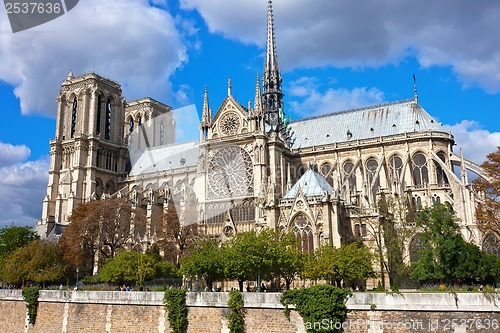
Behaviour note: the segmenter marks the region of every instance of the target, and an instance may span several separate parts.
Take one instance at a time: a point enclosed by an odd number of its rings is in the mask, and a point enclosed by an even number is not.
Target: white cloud
[[[409,55],[415,56],[422,66],[451,66],[458,77],[467,85],[478,85],[491,92],[500,92],[500,36],[497,32],[500,13],[500,2],[496,0],[484,0],[479,3],[467,0],[426,0],[418,1],[366,0],[361,6],[357,1],[345,0],[320,0],[312,1],[288,0],[273,2],[278,52],[281,65],[286,69],[301,67],[318,67],[328,65],[347,67],[377,66],[397,62]],[[212,32],[218,32],[229,38],[263,46],[266,26],[266,1],[257,3],[246,0],[181,0],[183,8],[198,10]]]
[[[291,112],[300,117],[306,117],[346,110],[368,105],[381,104],[384,100],[384,96],[383,92],[376,88],[361,87],[357,87],[350,90],[342,88],[338,89],[329,88],[324,91],[322,91],[317,79],[308,77],[303,77],[290,83],[289,93],[290,98],[289,107]]]
[[[460,152],[457,150],[462,148],[464,157],[477,163],[480,164],[486,160],[486,155],[495,151],[500,144],[500,132],[490,132],[481,128],[478,122],[470,120],[464,120],[454,125],[442,125],[445,129],[450,131],[454,136],[458,149],[455,149],[456,154]]]
[[[31,151],[27,146],[23,145],[19,145],[15,146],[11,144],[0,142],[0,167],[12,164],[23,161],[30,155]]]
[[[0,168],[0,210],[2,213],[0,216],[0,228],[12,225],[28,225],[33,226],[37,219],[41,217],[42,202],[45,195],[48,179],[49,159],[47,158],[40,160],[14,164],[6,166]]]
[[[120,82],[128,101],[148,95],[160,100],[173,100],[174,94],[168,78],[187,59],[186,48],[176,25],[180,21],[171,16],[167,11],[149,6],[147,0],[83,0],[70,12],[52,21],[32,29],[13,34],[4,11],[0,11],[0,79],[16,87],[15,94],[20,99],[21,109],[24,114],[38,112],[47,115],[54,115],[56,111],[55,100],[61,83],[66,77],[70,69],[77,75],[94,70],[100,74]],[[164,4],[164,1],[152,1],[156,4]]]

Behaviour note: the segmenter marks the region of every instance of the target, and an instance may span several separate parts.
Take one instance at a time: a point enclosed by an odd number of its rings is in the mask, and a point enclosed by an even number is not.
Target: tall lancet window
[[[427,161],[425,155],[422,153],[418,153],[414,155],[413,160],[413,175],[414,185],[417,186],[423,186],[427,184],[428,182],[428,174]]]
[[[161,121],[160,126],[160,145],[164,145],[165,129],[163,121]]]
[[[73,101],[72,111],[71,130],[71,138],[73,138],[75,134],[76,127],[77,109],[77,98],[75,97]]]
[[[98,95],[97,107],[96,124],[96,134],[98,135],[100,134],[101,126],[101,115],[102,103],[102,99],[101,95]]]
[[[314,247],[312,227],[310,222],[308,218],[303,214],[301,213],[295,217],[292,224],[292,231],[295,235],[295,238],[300,242],[300,246],[301,250],[305,253],[310,253],[314,251]]]
[[[129,133],[132,133],[134,130],[134,122],[133,118],[130,118],[129,127]]]
[[[111,131],[111,103],[110,99],[108,99],[106,105],[106,116],[105,139],[108,140],[110,139]]]
[[[449,184],[446,174],[446,173],[441,166],[441,165],[436,162],[435,163],[436,171],[436,175],[438,186],[442,186],[448,184]],[[437,155],[442,162],[446,164],[446,159],[445,154],[444,152],[438,152]]]

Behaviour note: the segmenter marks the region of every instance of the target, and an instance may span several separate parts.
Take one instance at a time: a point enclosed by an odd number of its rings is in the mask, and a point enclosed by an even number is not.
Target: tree
[[[339,249],[332,246],[325,245],[308,258],[305,264],[304,273],[305,277],[313,279],[325,279],[330,283],[334,282],[340,288],[342,281],[353,280],[364,280],[370,277],[374,277],[375,273],[373,270],[373,255],[363,244],[353,243],[348,245],[342,245]]]
[[[28,226],[21,227],[19,226],[12,226],[0,229],[0,257],[4,257],[8,255],[17,249],[26,245],[32,241],[39,239],[39,237],[37,233],[31,230],[32,228]]]
[[[222,250],[214,240],[207,238],[205,238],[195,245],[189,252],[189,254],[182,258],[181,261],[180,273],[191,277],[201,277],[205,281],[207,288],[211,291],[213,286],[213,282],[220,280],[224,278],[224,262],[222,252]]]
[[[64,260],[61,252],[57,245],[51,242],[47,241],[36,240],[31,242],[27,245],[16,250],[8,256],[5,262],[4,279],[9,283],[19,283],[29,281],[40,283],[48,282],[59,281],[65,277],[67,272],[67,266]]]
[[[420,252],[420,258],[417,262],[412,264],[412,276],[420,281],[451,281],[453,278],[453,269],[458,263],[458,249],[461,237],[458,232],[458,227],[455,221],[455,214],[451,206],[447,204],[436,204],[432,207],[429,207],[422,210],[418,213],[417,220],[417,227],[422,229],[420,237],[425,247]]]
[[[12,226],[0,229],[0,280],[3,280],[3,271],[4,263],[7,257],[17,249],[22,247],[39,238],[38,234],[30,229],[32,228],[28,226],[21,227],[17,226]]]
[[[373,252],[380,271],[381,281],[382,286],[385,290],[386,274],[388,275],[390,285],[393,286],[396,281],[404,277],[408,274],[408,267],[404,264],[403,257],[405,246],[413,232],[416,216],[416,211],[415,206],[406,198],[402,197],[389,196],[382,194],[378,202],[378,216],[374,216],[373,212],[368,212],[364,213],[362,209],[358,209],[358,214],[368,216],[362,220],[366,227],[366,231],[371,241],[368,245]]]
[[[183,222],[179,217],[174,201],[171,197],[168,202],[166,211],[161,214],[160,218],[160,222],[156,230],[156,244],[164,253],[166,258],[178,267],[180,266],[180,258],[186,253],[187,249],[199,239],[198,225],[196,219],[196,205],[185,205],[184,216]]]
[[[268,229],[264,229],[259,232],[254,230],[246,232],[237,233],[226,246],[226,259],[224,263],[226,277],[230,279],[234,279],[238,281],[240,291],[243,291],[243,282],[247,280],[257,280],[260,289],[260,279],[270,279],[273,274],[273,269],[275,262],[273,250],[276,245],[274,231]]]
[[[494,281],[498,275],[500,266],[500,257],[484,254],[476,245],[465,242],[462,237],[455,221],[455,214],[450,204],[435,204],[434,206],[423,210],[418,213],[417,224],[422,230],[420,236],[424,245],[420,253],[420,259],[412,265],[412,276],[422,282],[459,283],[472,283],[480,281]]]
[[[490,179],[478,178],[472,182],[477,192],[483,194],[483,200],[477,207],[476,212],[476,216],[478,224],[478,228],[485,234],[492,232],[495,236],[500,237],[500,147],[498,147],[496,152],[491,153],[487,155],[487,161],[481,164],[481,167],[489,178]]]
[[[282,277],[285,281],[286,290],[289,290],[292,282],[302,271],[304,266],[304,255],[299,246],[300,242],[293,233],[284,233],[277,231],[273,233],[274,249],[274,257],[273,272],[276,277]]]
[[[105,263],[99,271],[100,279],[103,281],[114,283],[134,282],[138,285],[142,285],[146,281],[153,278],[167,275],[170,276],[175,276],[176,268],[171,264],[169,264],[149,254],[144,254],[134,251],[121,251],[116,257],[107,259]]]
[[[133,208],[126,198],[113,198],[88,202],[80,205],[74,210],[69,218],[70,224],[61,238],[60,245],[63,250],[66,259],[74,266],[79,266],[82,272],[90,274],[94,271],[94,266],[97,257],[101,263],[105,259],[115,257],[118,251],[126,247],[133,247],[140,244],[146,229],[146,217],[144,211],[139,208]]]

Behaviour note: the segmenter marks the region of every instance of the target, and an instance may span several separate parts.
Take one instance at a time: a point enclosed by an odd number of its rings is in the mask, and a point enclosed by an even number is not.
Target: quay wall
[[[343,324],[324,321],[316,323],[305,323],[299,314],[292,308],[289,321],[285,316],[279,293],[244,293],[243,295],[246,310],[245,321],[245,332],[250,333],[306,333],[306,327],[334,328],[342,325],[345,333],[399,333],[416,332],[420,333],[465,332],[500,332],[500,295],[484,293],[405,293],[397,294],[375,293],[354,293],[347,303],[350,312],[347,319]],[[103,333],[171,333],[166,312],[163,306],[163,292],[84,291],[40,291],[37,318],[34,326],[27,324],[26,305],[19,290],[0,290],[0,332],[5,333],[72,333],[76,332]],[[187,294],[188,316],[188,333],[229,333],[228,324],[229,309],[226,305],[230,294],[221,292],[191,292]]]

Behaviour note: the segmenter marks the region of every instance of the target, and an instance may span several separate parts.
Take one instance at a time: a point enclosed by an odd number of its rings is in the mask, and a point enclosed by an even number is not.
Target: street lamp
[[[76,270],[76,285],[75,290],[79,289],[78,288],[78,278],[79,268],[77,265]]]

